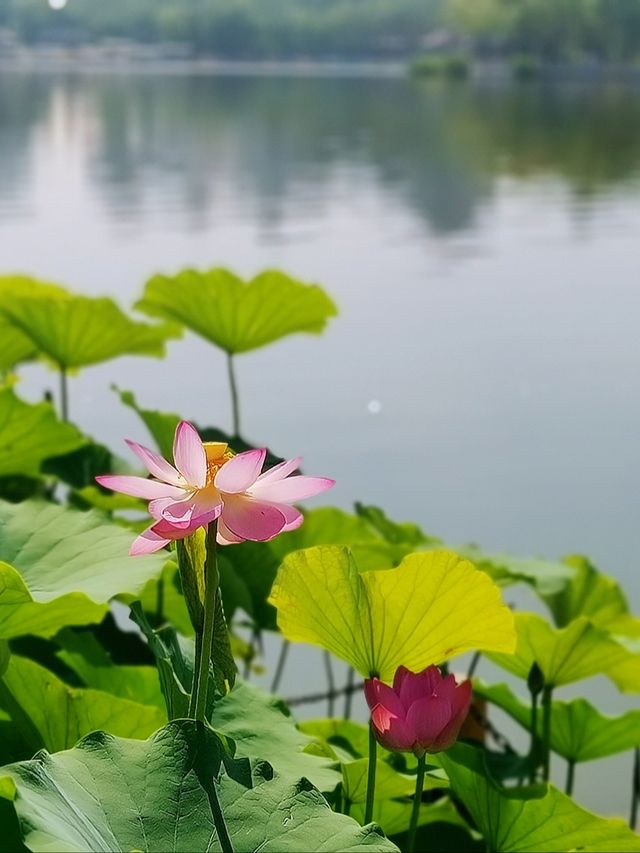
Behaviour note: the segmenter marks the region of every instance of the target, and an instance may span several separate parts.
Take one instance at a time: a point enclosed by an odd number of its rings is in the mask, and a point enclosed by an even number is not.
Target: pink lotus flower
[[[218,543],[223,544],[239,543],[246,540],[265,541],[273,538],[281,532],[299,527],[304,518],[292,503],[325,491],[335,483],[332,479],[303,476],[290,476],[299,466],[301,457],[281,463],[260,474],[266,455],[266,449],[251,450],[235,455],[224,442],[202,442],[194,426],[182,420],[177,427],[173,446],[174,466],[152,451],[131,441],[126,442],[144,463],[153,479],[134,476],[106,475],[95,478],[104,487],[129,495],[149,500],[148,510],[156,521],[132,543],[130,554],[137,555],[157,551],[173,540],[184,538],[213,521],[218,520]]]
[[[468,713],[472,690],[471,682],[467,680],[457,685],[454,676],[450,674],[443,678],[437,666],[432,665],[419,673],[413,673],[402,665],[397,669],[392,688],[375,678],[366,680],[364,686],[365,696],[371,712],[371,718],[377,740],[386,748],[395,751],[413,751],[418,758],[425,754],[443,751],[453,744]]]

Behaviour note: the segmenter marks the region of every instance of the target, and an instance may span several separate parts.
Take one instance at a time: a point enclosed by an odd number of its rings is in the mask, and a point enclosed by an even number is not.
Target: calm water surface
[[[224,264],[247,276],[272,265],[324,286],[339,304],[340,316],[321,339],[299,336],[238,360],[245,432],[283,454],[304,453],[307,470],[337,477],[332,499],[347,508],[355,498],[381,505],[394,517],[411,519],[451,541],[475,541],[492,548],[553,557],[580,550],[624,582],[634,605],[640,603],[637,581],[638,475],[640,464],[639,336],[640,92],[618,87],[445,85],[407,80],[17,75],[0,76],[0,271],[24,271],[93,294],[109,294],[130,307],[153,272]],[[176,410],[201,422],[230,426],[223,358],[204,343],[190,337],[171,345],[168,360],[128,359],[87,370],[71,382],[72,415],[89,433],[117,448],[122,435],[144,438],[142,427],[108,390],[111,382],[135,390],[144,406]],[[577,796],[599,810],[627,811],[627,758],[586,767],[578,777]],[[321,672],[294,656],[288,689],[295,694],[322,687]],[[23,393],[37,399],[52,379],[41,367],[24,370]],[[605,711],[631,706],[600,678],[591,692]],[[603,788],[588,779],[593,768],[620,780]]]

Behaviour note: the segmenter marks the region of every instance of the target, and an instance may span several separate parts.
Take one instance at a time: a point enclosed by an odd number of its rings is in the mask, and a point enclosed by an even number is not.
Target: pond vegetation
[[[129,315],[110,299],[79,296],[58,285],[15,277],[0,278],[0,370],[0,673],[0,850],[295,851],[491,850],[496,851],[640,851],[635,825],[639,793],[640,710],[613,717],[582,699],[562,700],[560,689],[600,673],[628,694],[640,691],[640,621],[631,614],[622,588],[582,555],[551,563],[447,543],[413,523],[395,521],[363,498],[350,513],[330,506],[299,510],[293,505],[330,487],[339,470],[309,478],[294,448],[266,448],[248,439],[234,361],[294,333],[321,334],[338,310],[326,292],[271,269],[247,281],[220,268],[152,277]],[[74,374],[123,355],[171,359],[171,341],[192,333],[225,352],[233,415],[231,435],[216,425],[190,423],[188,412],[171,412],[171,387],[166,387],[167,412],[144,408],[144,389],[112,389],[111,406],[126,405],[139,416],[139,432],[130,438],[136,461],[92,440],[74,420]],[[571,796],[581,764],[635,749],[629,823],[586,812]],[[291,643],[309,643],[325,653],[329,717],[297,723],[278,692]],[[20,398],[22,365],[36,360],[55,372],[54,398],[34,405]],[[280,635],[282,645],[271,694],[252,685],[265,633]],[[527,584],[546,615],[507,608],[501,592],[514,583]],[[502,682],[488,684],[475,674],[483,656],[521,680],[517,692]],[[498,707],[521,726],[516,746],[502,740],[490,719]],[[352,719],[350,696],[363,689],[373,716],[369,726]],[[565,792],[549,783],[551,764],[566,765]],[[350,666],[347,684],[336,685],[331,662],[337,658]],[[208,365],[184,364],[185,381],[197,383]],[[125,632],[113,608],[127,609],[137,632]],[[455,656],[474,652],[468,673],[457,673]]]

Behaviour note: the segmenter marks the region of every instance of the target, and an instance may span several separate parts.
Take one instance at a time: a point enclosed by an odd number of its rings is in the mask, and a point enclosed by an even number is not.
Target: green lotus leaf
[[[3,344],[0,348],[0,371],[8,370],[21,362],[32,360],[38,356],[38,350],[33,341],[22,331],[9,320],[2,315],[2,307],[10,303],[14,299],[26,296],[56,297],[67,297],[70,293],[57,285],[43,283],[24,276],[0,276],[0,340]]]
[[[246,352],[263,346],[291,334],[300,332],[321,333],[329,318],[338,314],[334,303],[319,286],[304,284],[276,270],[265,271],[246,283],[229,271],[221,268],[215,268],[207,271],[185,270],[172,277],[159,275],[148,281],[143,298],[134,306],[152,316],[178,322],[230,354]]]
[[[355,759],[367,757],[369,749],[369,727],[365,724],[342,718],[322,718],[324,719],[305,720],[298,723],[299,730],[322,741],[335,755],[343,763],[347,763]],[[402,773],[415,773],[417,766],[417,760],[412,753],[399,753],[386,750],[382,745],[378,744],[377,749],[378,758],[383,760],[391,766]],[[445,778],[439,768],[435,774],[441,781]]]
[[[562,686],[598,674],[606,674],[622,691],[633,692],[640,691],[640,652],[631,650],[611,636],[608,632],[596,627],[585,616],[574,619],[566,628],[556,629],[541,617],[533,613],[520,612],[515,615],[517,646],[513,655],[490,652],[487,657],[522,678],[526,679],[534,662],[540,667],[547,685],[553,687]]]
[[[392,520],[380,508],[356,503],[355,506],[358,517],[388,543],[398,545],[405,544],[417,549],[422,545],[431,544],[437,545],[441,541],[425,534],[419,526],[410,522],[399,523]]]
[[[449,777],[453,791],[470,813],[484,837],[488,849],[497,853],[564,853],[577,850],[593,853],[640,851],[640,839],[622,820],[601,818],[583,809],[567,796],[548,784],[541,784],[515,789],[502,789],[489,777],[481,749],[459,743],[450,750],[437,756]]]
[[[181,634],[185,636],[193,636],[194,631],[182,591],[179,573],[176,563],[172,560],[167,562],[160,577],[149,580],[140,594],[136,598],[140,601],[142,609],[145,613],[158,617],[158,621],[165,621],[169,623]],[[134,600],[132,596],[120,596],[119,600],[130,605]],[[225,603],[225,613],[229,612]]]
[[[267,600],[280,564],[287,554],[316,545],[335,544],[350,546],[360,571],[394,567],[407,552],[384,541],[365,523],[357,517],[332,507],[324,507],[304,512],[305,519],[300,528],[281,535],[267,543],[246,542],[220,551],[221,584],[226,612],[230,619],[238,609],[244,610],[251,618],[255,626],[268,630],[276,630],[276,611]]]
[[[585,699],[577,699],[570,701],[552,701],[551,746],[554,751],[566,759],[576,762],[590,761],[625,751],[640,745],[640,710],[631,710],[619,716],[604,716]],[[531,715],[530,706],[515,695],[506,684],[488,685],[474,681],[474,692],[478,695],[501,708],[530,731]],[[538,724],[542,736],[542,719]]]
[[[512,614],[502,602],[499,590],[487,575],[449,551],[433,551],[408,555],[395,569],[359,572],[349,549],[336,546],[320,546],[288,554],[279,570],[269,601],[278,609],[278,624],[286,639],[318,645],[346,661],[367,678],[376,675],[384,681],[390,682],[400,664],[416,671],[472,649],[498,649],[507,654],[514,650],[515,642]]]
[[[122,403],[132,409],[141,419],[147,428],[164,458],[172,461],[173,455],[173,445],[175,430],[181,419],[180,415],[174,413],[162,412],[156,410],[146,409],[139,406],[132,391],[122,390],[112,385],[114,391],[118,394]]]
[[[128,556],[131,537],[129,532],[110,522],[97,512],[81,512],[38,501],[29,501],[16,505],[0,502],[0,637],[9,638],[29,633],[41,636],[51,636],[64,625],[82,625],[101,621],[108,609],[108,602],[120,592],[137,593],[151,577],[159,576],[165,562],[165,556],[161,554],[133,558]]]
[[[563,628],[575,618],[582,616],[588,617],[592,623],[600,627],[614,629],[630,615],[627,600],[618,583],[612,578],[599,572],[587,558],[579,556],[572,556],[564,560],[572,572],[569,581],[558,593],[542,595],[553,615],[556,625]]]
[[[334,507],[322,507],[312,510],[306,510],[304,522],[299,528],[277,537],[269,543],[269,547],[276,556],[278,564],[291,552],[319,545],[343,545],[349,547],[360,571],[395,567],[412,549],[410,542],[397,542],[385,537],[363,517],[350,514]]]
[[[193,720],[174,721],[145,741],[118,738],[101,731],[88,736],[71,750],[53,755],[41,753],[31,761],[7,766],[0,775],[0,795],[14,802],[29,849],[35,853],[63,849],[69,853],[90,850],[151,851],[219,851],[220,812],[223,816],[233,850],[245,852],[278,853],[338,850],[348,853],[392,853],[398,849],[372,825],[363,828],[346,816],[332,812],[322,795],[305,779],[294,779],[274,772],[268,762],[229,758],[218,736]]]
[[[2,342],[0,349],[0,371],[4,372],[13,368],[18,364],[22,362],[31,360],[37,357],[37,350],[30,339],[7,319],[0,315],[0,339]]]
[[[231,692],[214,703],[210,722],[216,730],[233,739],[236,745],[236,754],[252,758],[266,758],[276,771],[290,777],[304,776],[323,792],[331,792],[341,780],[336,761],[331,757],[315,754],[313,747],[318,743],[317,739],[299,731],[285,704],[256,687],[240,682]]]
[[[40,473],[43,461],[50,457],[75,450],[86,444],[87,440],[73,425],[59,421],[50,403],[28,404],[17,397],[12,388],[0,388],[0,476],[15,475],[27,475],[34,476]]]
[[[552,595],[566,588],[573,576],[572,570],[563,562],[516,556],[504,553],[488,553],[474,546],[455,546],[455,550],[463,556],[470,560],[480,569],[487,572],[499,585],[505,586],[520,582],[527,583],[541,595]]]
[[[410,823],[412,808],[412,802],[408,799],[376,799],[374,804],[372,820],[381,827],[387,836],[400,836],[407,831]],[[421,805],[418,818],[418,827],[429,825],[435,822],[445,822],[454,824],[462,828],[466,826],[448,797],[443,797],[435,802],[426,802]],[[364,824],[365,812],[365,803],[355,803],[350,806],[349,814],[361,824]],[[435,851],[436,839],[432,836],[430,846],[417,846],[416,850]],[[399,844],[401,850],[407,850],[406,842],[403,846]],[[464,853],[456,848],[454,853]]]
[[[155,706],[165,712],[165,704],[161,690],[157,670],[154,666],[115,664],[106,650],[97,639],[92,631],[66,629],[56,635],[56,644],[61,647],[56,656],[68,667],[73,670],[85,686],[148,706]]]
[[[392,768],[388,763],[378,760],[376,764],[376,798],[384,800],[411,796],[415,790],[415,777],[400,773]],[[343,782],[343,794],[350,803],[362,803],[366,801],[367,789],[367,780],[369,761],[367,757],[342,764]],[[425,788],[433,787],[430,783],[430,776],[426,781]]]
[[[28,659],[13,655],[0,682],[0,705],[7,711],[30,750],[30,754],[43,747],[53,752],[71,747],[82,737],[92,731],[105,728],[119,736],[145,738],[167,721],[164,709],[145,705],[99,690],[71,687],[59,679],[51,671]]]
[[[312,754],[312,748],[318,739],[299,732],[286,707],[282,702],[251,685],[239,681],[227,695],[214,697],[216,686],[210,673],[210,682],[207,712],[213,727],[236,743],[238,754],[252,758],[262,757],[272,763],[276,771],[308,778],[322,791],[332,791],[341,779],[333,759]],[[133,617],[143,630],[158,663],[163,690],[170,717],[185,716],[193,679],[194,645],[192,640],[178,637],[170,627],[153,631],[136,604],[132,609]]]
[[[177,327],[169,325],[151,325],[133,321],[110,299],[71,295],[62,298],[56,295],[31,294],[27,292],[0,303],[0,314],[31,341],[39,354],[65,370],[85,367],[124,355],[163,356],[166,339],[178,335]]]

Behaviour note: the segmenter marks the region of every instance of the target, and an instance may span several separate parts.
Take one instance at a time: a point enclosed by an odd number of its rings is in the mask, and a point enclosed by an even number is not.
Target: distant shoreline
[[[210,76],[328,78],[400,79],[410,76],[410,60],[392,60],[291,59],[275,60],[229,60],[210,57],[196,58],[174,58],[158,56],[112,55],[98,48],[85,46],[71,49],[58,48],[20,49],[14,53],[0,55],[0,74],[25,73],[89,75]],[[571,82],[598,83],[619,82],[635,84],[640,83],[640,66],[605,63],[587,63],[577,64],[550,63],[541,65],[535,78],[537,82]],[[509,60],[472,61],[468,80],[507,82],[514,80]]]
[[[18,56],[0,57],[0,73],[27,71],[37,73],[110,74],[234,76],[339,77],[374,78],[400,78],[408,75],[408,64],[402,61],[387,62],[371,61],[311,60],[266,60],[262,61],[209,59],[167,59],[106,58],[79,53],[67,56],[47,56],[34,51]]]

